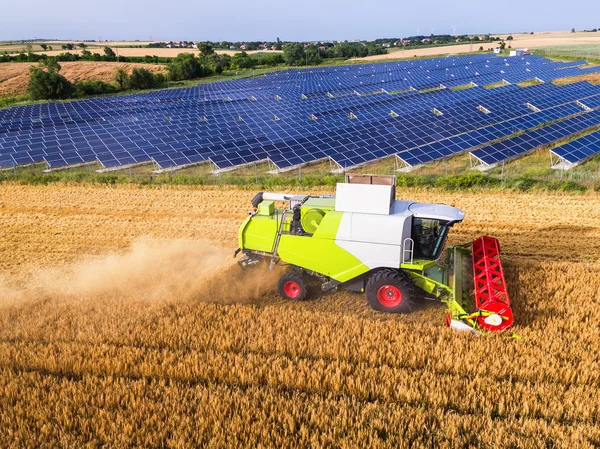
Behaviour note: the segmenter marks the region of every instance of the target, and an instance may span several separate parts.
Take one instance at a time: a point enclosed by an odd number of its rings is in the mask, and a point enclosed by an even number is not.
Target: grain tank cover
[[[391,205],[395,199],[395,187],[396,181],[395,176],[373,175],[349,174],[346,177],[346,183],[337,183],[335,210],[339,212],[347,212],[364,213],[382,215],[389,215]]]

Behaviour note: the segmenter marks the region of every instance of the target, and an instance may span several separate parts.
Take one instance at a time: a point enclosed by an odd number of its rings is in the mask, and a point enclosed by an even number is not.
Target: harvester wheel
[[[279,293],[284,299],[300,301],[306,299],[307,290],[306,283],[302,274],[295,271],[289,271],[282,275],[278,284]]]
[[[377,272],[370,277],[366,286],[366,296],[368,304],[375,310],[393,313],[405,313],[410,311],[411,304],[413,297],[413,284],[407,277],[397,270],[385,269]]]

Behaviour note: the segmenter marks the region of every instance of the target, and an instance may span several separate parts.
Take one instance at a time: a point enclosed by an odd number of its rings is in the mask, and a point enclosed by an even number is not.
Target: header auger
[[[238,264],[245,269],[263,260],[267,261],[272,269],[275,264],[292,267],[279,279],[279,293],[286,299],[301,300],[307,297],[307,279],[312,278],[319,280],[323,291],[341,288],[365,293],[367,301],[372,308],[383,312],[404,313],[410,311],[411,304],[419,296],[434,297],[448,306],[446,321],[452,328],[479,333],[484,330],[501,332],[514,324],[504,277],[498,242],[495,238],[483,236],[471,243],[447,248],[443,258],[443,251],[450,228],[464,219],[464,214],[460,209],[440,204],[420,203],[395,199],[395,176],[347,175],[346,182],[337,184],[336,195],[292,195],[276,193],[258,193],[252,200],[253,210],[242,224],[239,231],[239,248],[234,255],[244,252]],[[275,208],[276,202],[283,202],[284,208]]]

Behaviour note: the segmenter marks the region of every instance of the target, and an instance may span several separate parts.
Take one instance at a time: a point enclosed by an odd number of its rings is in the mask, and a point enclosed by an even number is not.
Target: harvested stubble
[[[1,186],[0,195],[0,248],[5,279],[0,321],[0,447],[120,447],[127,446],[180,447],[597,447],[600,443],[599,305],[600,301],[600,199],[598,195],[447,193],[418,190],[399,193],[413,199],[453,203],[467,211],[467,221],[453,229],[453,242],[466,241],[484,232],[500,237],[521,341],[497,335],[478,339],[443,328],[443,307],[426,303],[407,316],[380,315],[368,309],[361,295],[342,292],[302,303],[289,303],[278,299],[274,291],[275,275],[248,272],[240,275],[224,247],[234,247],[237,228],[254,192],[227,190]]]

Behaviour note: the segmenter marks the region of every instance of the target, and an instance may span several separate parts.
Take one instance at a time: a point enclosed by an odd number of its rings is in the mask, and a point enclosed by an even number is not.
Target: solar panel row
[[[564,160],[565,161],[572,166],[578,164],[592,156],[600,152],[600,131],[595,132],[560,146],[551,150],[551,153],[559,157],[561,160],[558,165]]]
[[[509,136],[523,130],[531,129],[547,122],[578,113],[583,113],[581,108],[572,103],[555,107],[547,110],[479,129],[465,134],[440,141],[435,143],[397,154],[403,165],[413,166],[429,162],[458,153],[483,144]]]
[[[596,108],[598,89],[586,83],[562,87],[546,84],[523,89],[513,86],[490,90],[479,87],[459,91],[441,90],[424,94],[417,91],[442,84],[462,85],[474,80],[527,79],[536,76],[549,78],[584,72],[573,63],[558,63],[537,57],[515,58],[494,58],[487,55],[472,56],[274,73],[264,77],[119,97],[101,98],[69,103],[36,105],[0,111],[0,168],[43,161],[51,168],[87,162],[99,161],[105,169],[152,161],[160,168],[179,167],[208,160],[219,170],[268,158],[280,170],[328,157],[344,168],[399,152],[447,140],[441,148],[431,148],[431,155],[439,155],[478,140],[472,137],[464,139],[465,133],[521,117],[525,126],[534,109],[542,110],[577,99],[582,101],[582,108]],[[391,95],[396,89],[404,92]]]
[[[537,147],[551,143],[596,126],[600,126],[600,110],[597,111],[585,112],[580,115],[557,122],[536,130],[531,131],[474,151],[470,154],[486,165],[491,165],[501,161],[515,157],[532,150]]]

